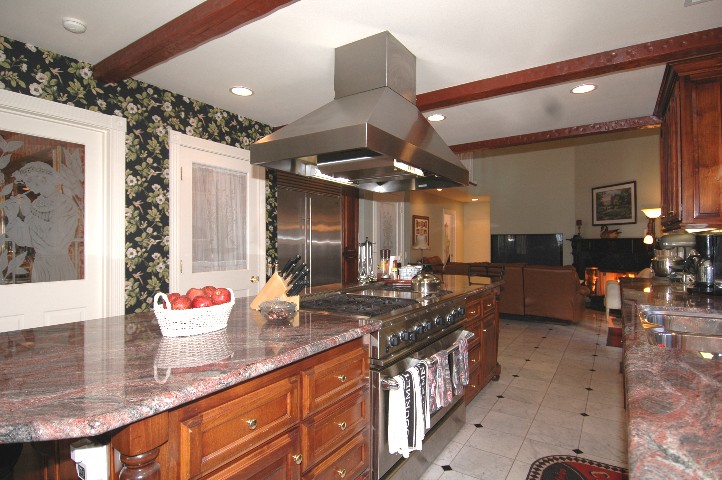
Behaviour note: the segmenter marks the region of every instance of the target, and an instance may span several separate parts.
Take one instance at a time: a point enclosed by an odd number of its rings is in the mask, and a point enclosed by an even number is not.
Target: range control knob
[[[426,320],[421,323],[423,332],[427,332],[432,330],[434,326],[434,324],[433,322],[429,320]]]
[[[399,345],[401,340],[398,334],[394,333],[392,333],[392,334],[388,336],[387,341],[391,346],[395,346]]]
[[[433,320],[433,324],[436,326],[440,326],[443,325],[443,320],[442,316],[437,314],[434,318]]]
[[[450,313],[446,315],[445,324],[448,325],[454,323],[455,319],[453,313]]]
[[[412,328],[411,330],[405,330],[401,332],[401,340],[403,340],[410,343],[414,343],[419,336],[418,331],[417,333],[416,328]]]
[[[459,310],[462,317],[466,316],[465,315],[465,308],[466,307],[463,306],[459,307]]]

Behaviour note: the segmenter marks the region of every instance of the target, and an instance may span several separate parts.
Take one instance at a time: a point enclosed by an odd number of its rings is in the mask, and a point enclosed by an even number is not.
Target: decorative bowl
[[[262,302],[259,306],[260,313],[270,322],[280,322],[289,320],[295,313],[296,309],[296,303],[279,300],[275,300],[273,301],[268,301]]]

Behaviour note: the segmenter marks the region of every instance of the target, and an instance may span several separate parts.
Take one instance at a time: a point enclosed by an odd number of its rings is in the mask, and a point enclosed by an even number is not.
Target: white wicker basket
[[[233,291],[229,289],[232,299],[227,303],[208,307],[183,310],[172,310],[163,306],[171,304],[164,293],[156,293],[154,297],[153,308],[163,336],[170,337],[181,337],[212,332],[225,328],[235,301]]]

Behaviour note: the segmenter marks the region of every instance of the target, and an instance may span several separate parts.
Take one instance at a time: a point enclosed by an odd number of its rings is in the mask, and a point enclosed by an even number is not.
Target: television
[[[525,263],[535,265],[554,265],[558,266],[563,264],[563,234],[555,233],[551,234],[491,234],[491,261],[501,263]]]

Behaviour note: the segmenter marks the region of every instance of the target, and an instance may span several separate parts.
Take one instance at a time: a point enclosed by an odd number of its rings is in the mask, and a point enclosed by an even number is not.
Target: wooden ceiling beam
[[[531,144],[556,140],[560,140],[599,134],[639,129],[659,127],[661,123],[660,118],[653,116],[644,116],[635,118],[596,123],[578,126],[506,137],[449,146],[454,153],[501,148]]]
[[[207,0],[202,3],[99,62],[94,67],[93,71],[96,78],[105,82],[114,83],[137,74],[233,30],[267,15],[278,9],[296,2],[298,0]]]
[[[655,65],[718,52],[722,52],[722,28],[707,30],[644,43],[540,66],[424,93],[417,95],[417,106],[421,111],[426,111],[459,105],[498,96],[606,74]]]

